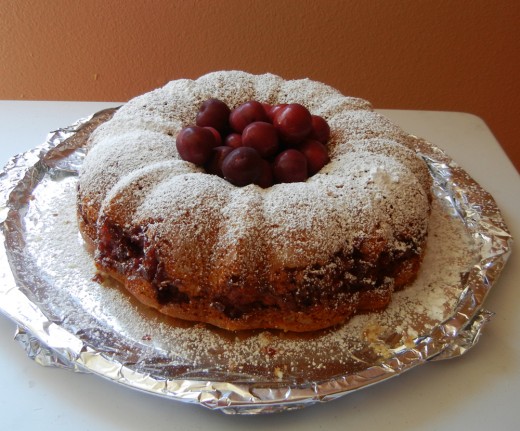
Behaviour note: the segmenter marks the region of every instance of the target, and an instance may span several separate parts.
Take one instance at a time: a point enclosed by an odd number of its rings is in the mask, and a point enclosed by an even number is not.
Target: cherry
[[[233,148],[226,146],[218,146],[213,149],[211,156],[209,160],[205,165],[205,169],[207,173],[217,175],[221,177],[224,177],[222,170],[222,164],[224,160],[233,150]]]
[[[191,126],[185,128],[180,131],[176,139],[176,144],[177,150],[182,159],[186,161],[191,162],[200,166],[204,165],[209,159],[213,149],[217,144],[214,136],[212,132],[206,128],[197,126]]]
[[[279,132],[284,140],[289,144],[296,145],[304,141],[308,137],[312,130],[312,118],[310,112],[303,106],[294,102],[277,111],[274,117],[273,124]]]
[[[273,106],[270,104],[266,102],[261,102],[261,104],[265,112],[270,120],[272,119],[269,117],[269,113]]]
[[[309,177],[315,174],[319,171],[330,161],[326,147],[322,143],[317,140],[312,139],[308,139],[298,148],[300,152],[304,155],[307,160],[308,171]]]
[[[224,160],[222,164],[222,171],[225,179],[237,186],[245,186],[254,182],[260,176],[262,159],[256,150],[250,147],[239,147],[230,152]]]
[[[269,162],[265,159],[261,159],[261,166],[260,164],[261,171],[259,176],[253,183],[263,188],[267,188],[272,186],[274,184],[274,180],[271,166]]]
[[[277,112],[284,108],[289,104],[284,104],[286,103],[282,104],[278,104],[273,106],[272,105],[268,111],[266,108],[266,112],[268,116],[272,123],[274,120],[274,118]]]
[[[225,133],[229,127],[230,108],[226,104],[226,103],[218,99],[210,98],[202,104],[196,117],[196,125],[203,127],[213,127],[221,133]]]
[[[242,141],[242,135],[238,133],[230,133],[225,139],[225,145],[226,145],[233,148],[237,148],[243,146]]]
[[[278,135],[276,129],[272,124],[264,122],[253,122],[246,126],[242,134],[242,144],[247,147],[251,147],[257,150],[261,157],[267,158],[276,154],[278,149]]]
[[[322,116],[312,115],[312,127],[311,138],[315,139],[325,145],[328,141],[330,137],[330,127],[327,122]]]
[[[213,127],[207,126],[204,127],[209,130],[214,134],[215,140],[218,146],[222,145],[222,139],[221,135],[218,130]]]
[[[249,101],[234,109],[231,113],[229,119],[230,124],[232,128],[235,132],[241,133],[247,125],[253,122],[258,121],[262,121],[267,122],[268,118],[263,106],[260,102],[256,101]]]
[[[307,159],[302,153],[294,149],[287,149],[279,154],[276,158],[273,164],[273,173],[276,182],[281,183],[301,182],[307,180],[308,174]]]
[[[330,161],[325,145],[330,137],[330,128],[325,118],[310,113],[305,107],[297,103],[272,105],[252,100],[240,105],[232,111],[223,101],[216,99],[208,99],[201,106],[196,118],[196,125],[187,127],[181,130],[177,137],[176,144],[180,157],[185,160],[204,167],[208,173],[223,177],[236,186],[244,186],[252,183],[264,188],[270,187],[275,183],[304,181],[322,169]]]

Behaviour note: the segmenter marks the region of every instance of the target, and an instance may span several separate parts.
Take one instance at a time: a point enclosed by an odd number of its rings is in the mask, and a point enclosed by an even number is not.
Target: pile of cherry
[[[182,129],[176,139],[177,150],[182,159],[205,168],[206,172],[220,176],[237,186],[256,184],[264,188],[280,183],[301,182],[318,172],[329,160],[326,145],[330,135],[330,129],[326,120],[319,116],[311,115],[307,108],[297,103],[270,105],[256,101],[249,101],[231,110],[223,101],[216,99],[208,99],[202,104],[196,117],[196,124]]]

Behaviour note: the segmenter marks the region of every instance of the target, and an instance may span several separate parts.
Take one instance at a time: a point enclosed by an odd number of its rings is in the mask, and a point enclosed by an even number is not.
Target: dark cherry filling
[[[288,276],[288,283],[293,284],[295,289],[288,288],[286,294],[276,295],[268,290],[262,294],[258,293],[253,294],[245,288],[239,286],[239,279],[235,280],[236,288],[229,292],[231,296],[216,296],[211,302],[213,307],[231,319],[239,319],[246,315],[262,309],[288,307],[293,310],[303,311],[319,304],[325,305],[337,303],[338,297],[358,292],[367,292],[384,286],[386,277],[397,275],[405,262],[419,256],[417,249],[409,240],[409,248],[397,255],[384,251],[380,253],[375,262],[369,262],[358,247],[354,247],[353,253],[349,255],[340,252],[334,256],[335,265],[333,270],[324,271],[318,266],[312,267],[305,275],[305,281],[302,286],[297,280],[301,275],[301,269],[295,269],[293,274]],[[168,278],[163,266],[157,258],[154,248],[150,246],[146,236],[139,227],[126,232],[119,226],[103,222],[99,234],[99,242],[97,259],[106,267],[129,276],[138,276],[150,282],[156,291],[156,298],[160,305],[189,303],[191,299],[188,294],[182,292],[176,284]],[[345,274],[350,274],[349,280],[345,282]],[[322,289],[325,284],[328,289]]]
[[[157,301],[162,305],[170,303],[186,303],[190,301],[189,297],[170,281],[166,279],[164,271],[157,259],[154,248],[150,247],[146,236],[140,228],[136,228],[128,232],[116,225],[103,223],[99,234],[98,259],[104,266],[122,273],[128,276],[140,276],[152,284],[156,290]]]
[[[160,304],[164,305],[170,303],[189,303],[190,299],[188,295],[180,291],[177,286],[172,283],[167,282],[163,282],[158,285],[154,285],[157,290],[157,299]]]
[[[218,297],[212,302],[212,306],[224,314],[231,319],[238,319],[252,312],[268,308],[267,305],[259,301],[248,302],[238,303],[233,302],[228,298]]]
[[[103,265],[128,275],[137,271],[143,264],[145,255],[144,250],[144,236],[140,228],[136,228],[130,232],[125,232],[118,226],[104,223],[101,228],[99,234],[98,254],[97,258],[103,263]]]

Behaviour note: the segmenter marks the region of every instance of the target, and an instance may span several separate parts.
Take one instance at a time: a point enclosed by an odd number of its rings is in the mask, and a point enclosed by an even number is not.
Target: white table
[[[124,388],[89,374],[77,374],[59,369],[41,367],[26,357],[25,352],[13,339],[15,325],[0,314],[0,430],[90,430],[103,431],[126,430],[242,430],[247,427],[250,431],[272,428],[295,430],[417,430],[466,429],[476,431],[492,429],[517,430],[520,422],[520,341],[520,253],[513,253],[505,270],[486,302],[486,308],[497,313],[475,348],[460,358],[426,364],[389,381],[362,390],[335,401],[294,412],[266,416],[248,417],[227,416],[198,407],[171,401]],[[483,121],[477,117],[463,113],[386,110],[381,111],[410,132],[423,137],[444,149],[487,190],[494,196],[514,237],[520,239],[520,177]],[[117,106],[117,103],[0,101],[0,165],[4,165],[10,156],[32,148],[43,142],[48,131],[67,125],[100,109]]]

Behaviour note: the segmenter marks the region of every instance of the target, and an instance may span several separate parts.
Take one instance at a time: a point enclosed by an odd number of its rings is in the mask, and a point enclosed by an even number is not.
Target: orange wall
[[[254,0],[161,0],[149,1],[113,0],[33,0],[0,0],[0,99],[101,100],[123,101],[175,78],[193,78],[212,70],[239,69],[255,72],[273,72],[287,78],[308,77],[328,83],[347,94],[367,98],[378,108],[445,110],[472,112],[485,120],[520,170],[519,118],[520,110],[520,2],[513,0]]]

